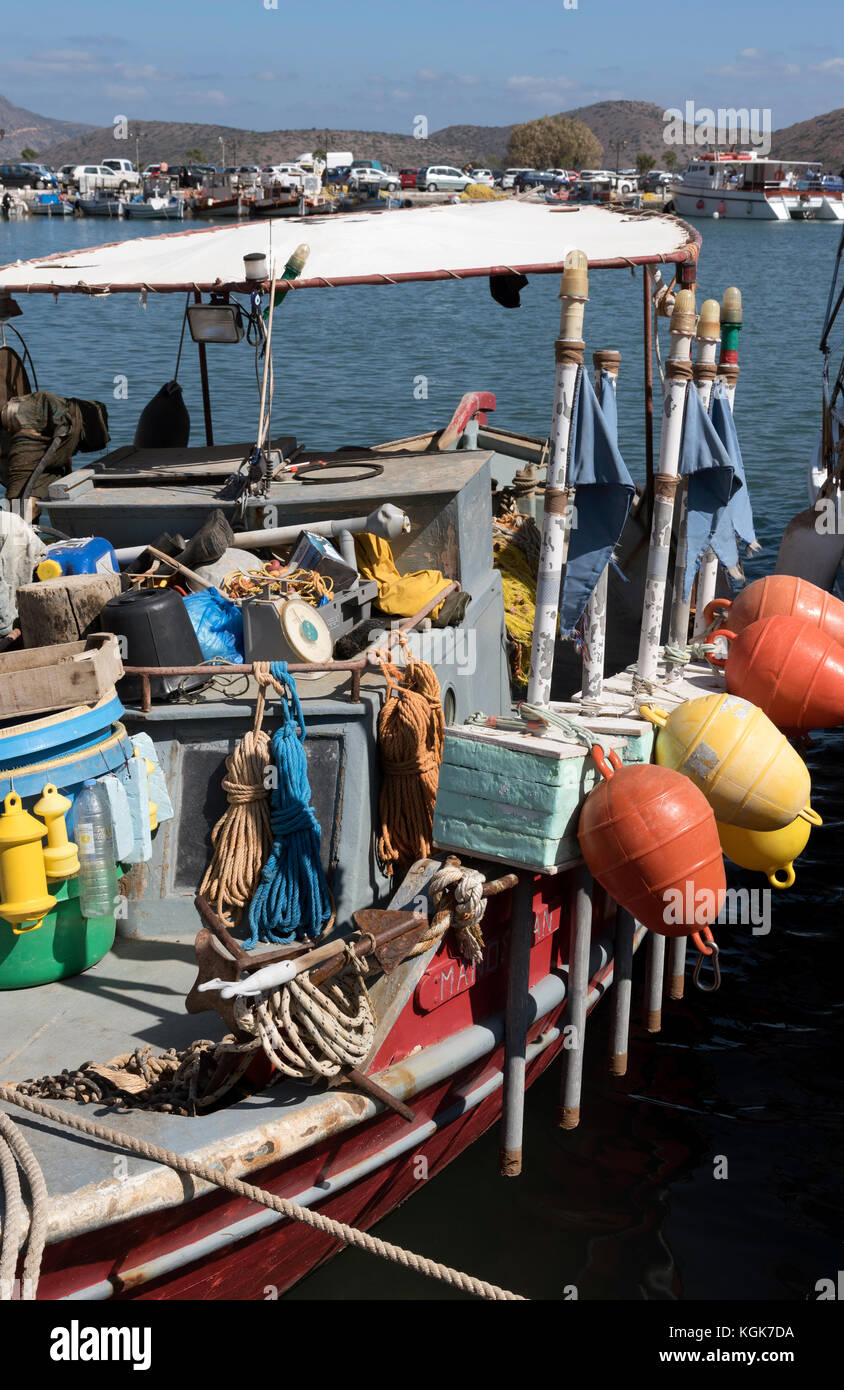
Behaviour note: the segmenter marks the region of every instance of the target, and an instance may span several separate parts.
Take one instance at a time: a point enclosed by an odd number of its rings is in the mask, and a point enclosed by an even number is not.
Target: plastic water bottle
[[[86,781],[74,804],[74,837],[77,847],[80,865],[78,880],[80,911],[85,918],[111,917],[114,913],[118,885],[115,857],[114,830],[107,793],[94,779]]]

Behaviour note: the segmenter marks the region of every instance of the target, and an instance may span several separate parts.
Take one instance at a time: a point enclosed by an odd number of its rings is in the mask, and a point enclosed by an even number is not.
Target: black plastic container
[[[158,667],[200,665],[205,660],[181,596],[167,587],[142,590],[129,590],[109,600],[101,612],[100,623],[103,630],[116,634],[120,642],[124,665]],[[151,696],[161,700],[180,690],[194,690],[207,683],[213,673],[207,675],[150,677]],[[119,683],[120,697],[126,704],[141,699],[141,681],[139,677],[126,676]]]

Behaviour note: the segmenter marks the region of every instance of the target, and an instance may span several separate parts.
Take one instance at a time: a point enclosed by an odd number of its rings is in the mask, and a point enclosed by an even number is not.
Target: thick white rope
[[[482,960],[484,944],[480,924],[486,910],[487,900],[483,897],[484,877],[480,871],[461,866],[445,864],[430,880],[429,890],[435,901],[449,890],[453,890],[454,910],[452,916],[452,922],[463,959],[478,963]]]
[[[176,1171],[196,1177],[245,1199],[259,1204],[341,1241],[481,1298],[498,1301],[525,1301],[522,1296],[379,1239],[353,1227],[233,1177],[223,1171],[125,1133],[69,1113],[6,1086],[0,1088],[0,1099],[61,1125],[169,1167]]]

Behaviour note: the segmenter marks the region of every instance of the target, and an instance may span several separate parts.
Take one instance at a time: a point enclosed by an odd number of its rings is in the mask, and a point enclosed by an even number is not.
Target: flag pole
[[[544,511],[527,700],[533,704],[547,704],[550,698],[561,584],[568,545],[567,513],[569,500],[566,485],[571,426],[578,375],[582,367],[585,344],[582,339],[584,309],[588,296],[588,258],[583,251],[573,250],[566,254],[560,292],[562,302],[560,334],[555,343],[556,371],[552,422],[544,499]]]
[[[680,510],[677,549],[673,579],[672,606],[668,642],[672,647],[684,648],[688,642],[691,596],[684,597],[688,564],[688,478],[681,481],[679,506]],[[692,378],[704,408],[708,412],[716,370],[715,353],[720,334],[720,307],[717,300],[711,299],[704,302],[698,321],[695,342],[696,355],[692,370]],[[684,662],[670,662],[668,666],[668,678],[680,675]]]
[[[717,379],[725,381],[727,399],[732,412],[739,369],[738,360],[738,341],[742,323],[742,300],[740,290],[734,286],[725,290],[720,309],[720,341],[721,345],[716,375]],[[718,564],[717,558],[712,550],[708,549],[704,557],[698,574],[694,631],[696,638],[706,631],[707,623],[704,613],[706,606],[716,595]],[[711,399],[712,385],[708,392]]]
[[[605,654],[608,584],[608,565],[603,571],[585,609],[583,673],[581,697],[581,705],[584,713],[598,713],[603,689]],[[594,381],[596,394],[600,397],[602,382],[602,372],[606,371],[615,395],[621,355],[617,350],[603,349],[593,352]]]
[[[686,392],[691,378],[691,343],[696,327],[695,298],[693,289],[677,291],[670,323],[671,349],[665,372],[663,415],[657,471],[654,482],[654,502],[637,670],[634,680],[634,692],[644,689],[657,678],[660,644],[670,552],[674,500],[679,480],[678,473]]]

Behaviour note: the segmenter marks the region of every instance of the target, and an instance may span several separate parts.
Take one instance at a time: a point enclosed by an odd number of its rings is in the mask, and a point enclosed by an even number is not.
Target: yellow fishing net
[[[494,567],[501,572],[506,626],[512,645],[510,656],[511,675],[515,694],[527,686],[535,612],[538,547],[532,544],[536,530],[531,518],[516,515],[519,520],[514,524],[507,518],[496,518],[493,527]]]

